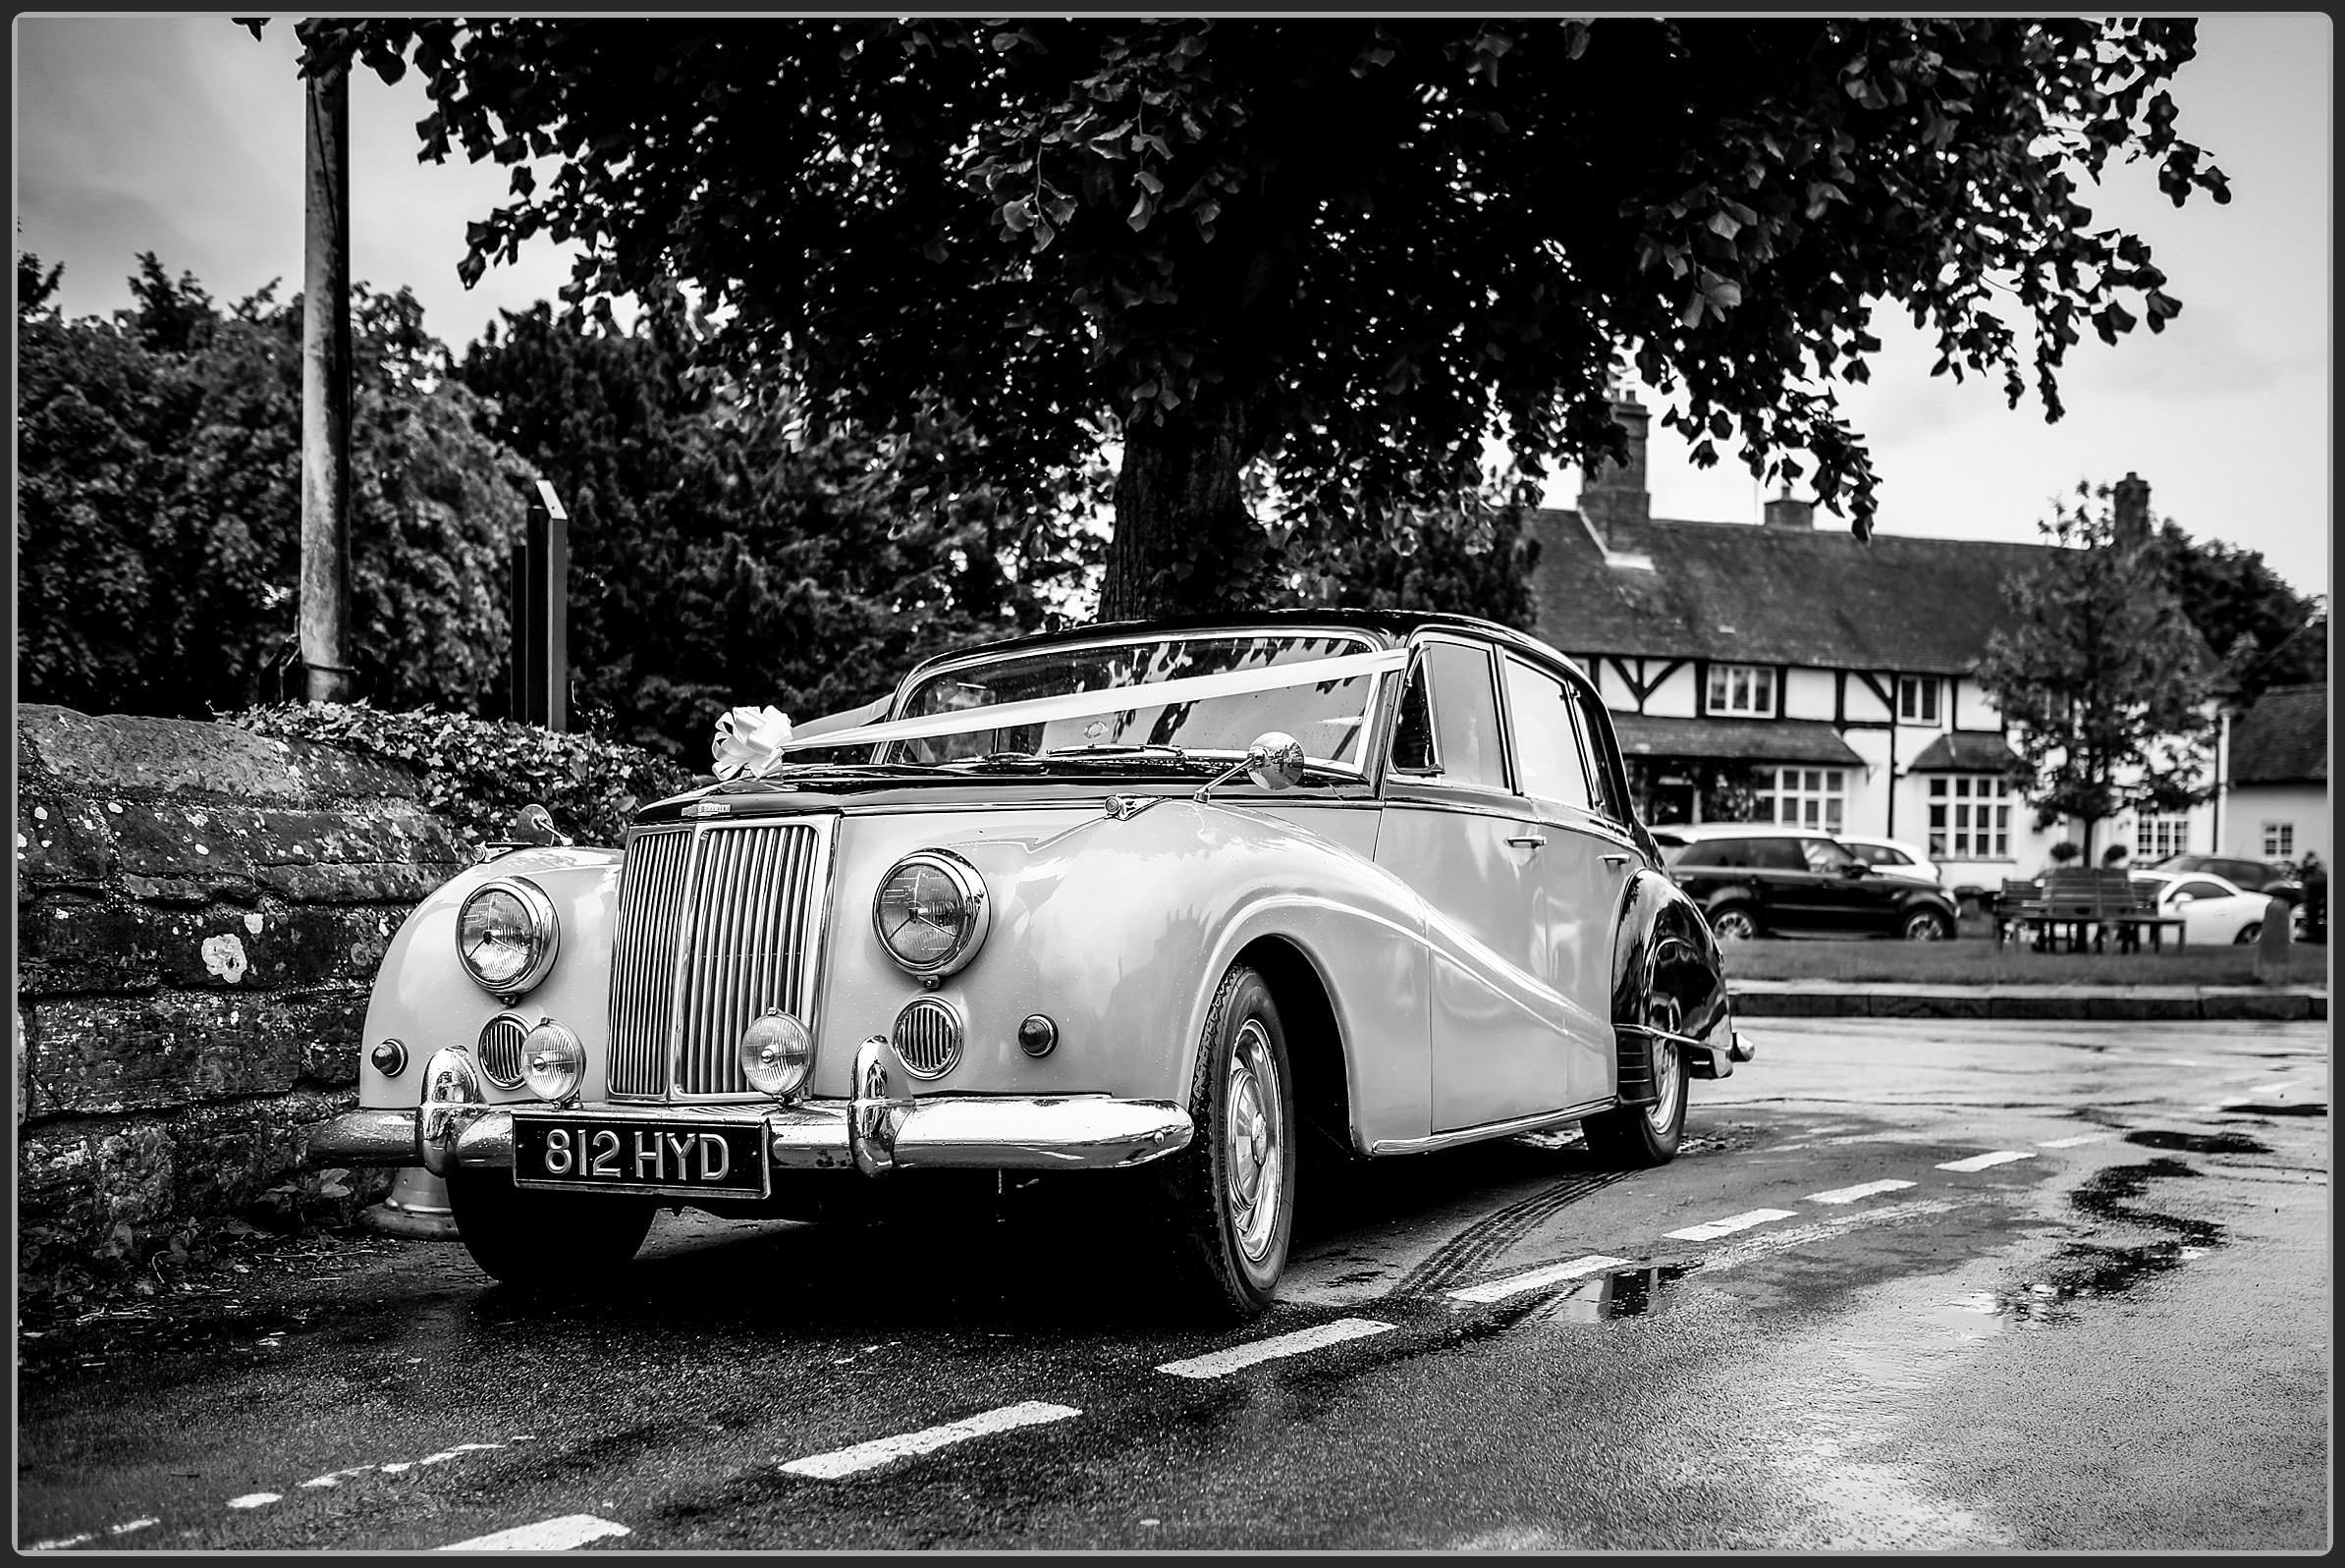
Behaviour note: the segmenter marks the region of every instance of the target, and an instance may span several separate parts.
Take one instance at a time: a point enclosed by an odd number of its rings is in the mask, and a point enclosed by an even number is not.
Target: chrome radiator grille
[[[620,889],[612,957],[608,1091],[617,1099],[693,1099],[751,1095],[735,1054],[739,1036],[750,1020],[771,1007],[785,1008],[808,1024],[814,947],[820,928],[827,833],[815,823],[711,824],[636,831],[630,838]]]

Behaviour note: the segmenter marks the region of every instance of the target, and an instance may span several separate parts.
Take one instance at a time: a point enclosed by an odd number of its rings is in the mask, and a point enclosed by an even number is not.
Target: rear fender
[[[1682,1046],[1691,1077],[1722,1077],[1731,1072],[1729,1007],[1719,949],[1698,906],[1663,873],[1645,868],[1633,874],[1625,890],[1613,959],[1611,1013],[1618,1043],[1619,1096],[1623,1104],[1650,1104],[1654,1094],[1649,1044],[1634,1027],[1644,1023],[1653,998],[1664,994],[1677,1001],[1681,1036],[1703,1044],[1699,1048]]]

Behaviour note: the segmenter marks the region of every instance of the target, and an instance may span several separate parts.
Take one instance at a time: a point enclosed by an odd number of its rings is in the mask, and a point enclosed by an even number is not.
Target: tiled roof
[[[1614,553],[1650,558],[1653,570],[1608,565],[1575,511],[1541,510],[1530,520],[1541,551],[1533,581],[1538,636],[1568,653],[1702,657],[1841,669],[1955,674],[1971,671],[1984,651],[1990,632],[2009,619],[1999,588],[2006,575],[2035,567],[2052,546],[1874,534],[1869,545],[1828,517],[1811,528],[1658,519],[1615,523],[1609,540]]]
[[[2267,688],[2252,709],[2232,723],[2229,746],[2231,782],[2238,784],[2323,781],[2327,779],[2326,745],[2327,741],[2326,682]]]
[[[1934,738],[1912,761],[1908,771],[1920,773],[1940,772],[1990,773],[2016,771],[2022,763],[1999,731],[1951,731]]]
[[[1862,760],[1831,724],[1818,721],[1762,721],[1675,718],[1615,714],[1611,718],[1623,750],[1631,756],[1713,758],[1739,761],[1769,761],[1862,766]]]

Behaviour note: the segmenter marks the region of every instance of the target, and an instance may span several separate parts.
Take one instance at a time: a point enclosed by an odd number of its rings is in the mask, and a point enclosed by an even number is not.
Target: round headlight
[[[520,1052],[522,1076],[530,1091],[545,1101],[559,1103],[573,1097],[582,1081],[585,1069],[585,1051],[578,1037],[567,1027],[549,1018],[543,1020],[523,1037]]]
[[[810,1034],[800,1022],[786,1012],[773,1011],[756,1018],[743,1033],[737,1049],[738,1059],[746,1080],[757,1092],[785,1100],[802,1089],[811,1067],[812,1046]]]
[[[559,949],[559,924],[552,901],[538,887],[523,878],[499,878],[478,888],[464,901],[458,917],[456,937],[459,959],[476,982],[493,994],[506,998],[525,992],[541,982],[552,967]]]
[[[950,974],[966,964],[983,943],[991,920],[983,882],[973,866],[949,850],[921,850],[900,860],[882,881],[875,897],[873,915],[876,934],[893,958],[910,973],[926,978]]]

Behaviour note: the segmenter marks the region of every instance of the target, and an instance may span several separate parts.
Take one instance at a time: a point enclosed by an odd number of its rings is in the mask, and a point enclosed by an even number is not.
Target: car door
[[[2190,944],[2222,944],[2234,942],[2239,932],[2252,922],[2260,921],[2269,900],[2262,895],[2247,894],[2235,887],[2202,876],[2187,876],[2171,887],[2166,896],[2167,912],[2184,917],[2184,938]]]
[[[1802,837],[1798,844],[1811,879],[1803,894],[1811,901],[1816,929],[1841,933],[1875,933],[1893,930],[1904,891],[1894,879],[1883,877],[1838,841],[1818,835]]]
[[[1387,771],[1375,859],[1422,894],[1429,906],[1432,1131],[1454,1131],[1554,1108],[1565,1055],[1564,999],[1545,979],[1533,909],[1540,887],[1533,864],[1549,835],[1528,802],[1510,786],[1492,650],[1464,638],[1421,633],[1398,709]]]
[[[1595,741],[1585,694],[1562,675],[1509,652],[1500,653],[1501,690],[1517,793],[1528,801],[1546,840],[1531,857],[1532,919],[1541,974],[1565,1001],[1565,1051],[1551,1092],[1556,1106],[1586,1103],[1610,1092],[1613,1056],[1610,1011],[1611,956],[1623,888],[1637,857],[1624,813]]]

